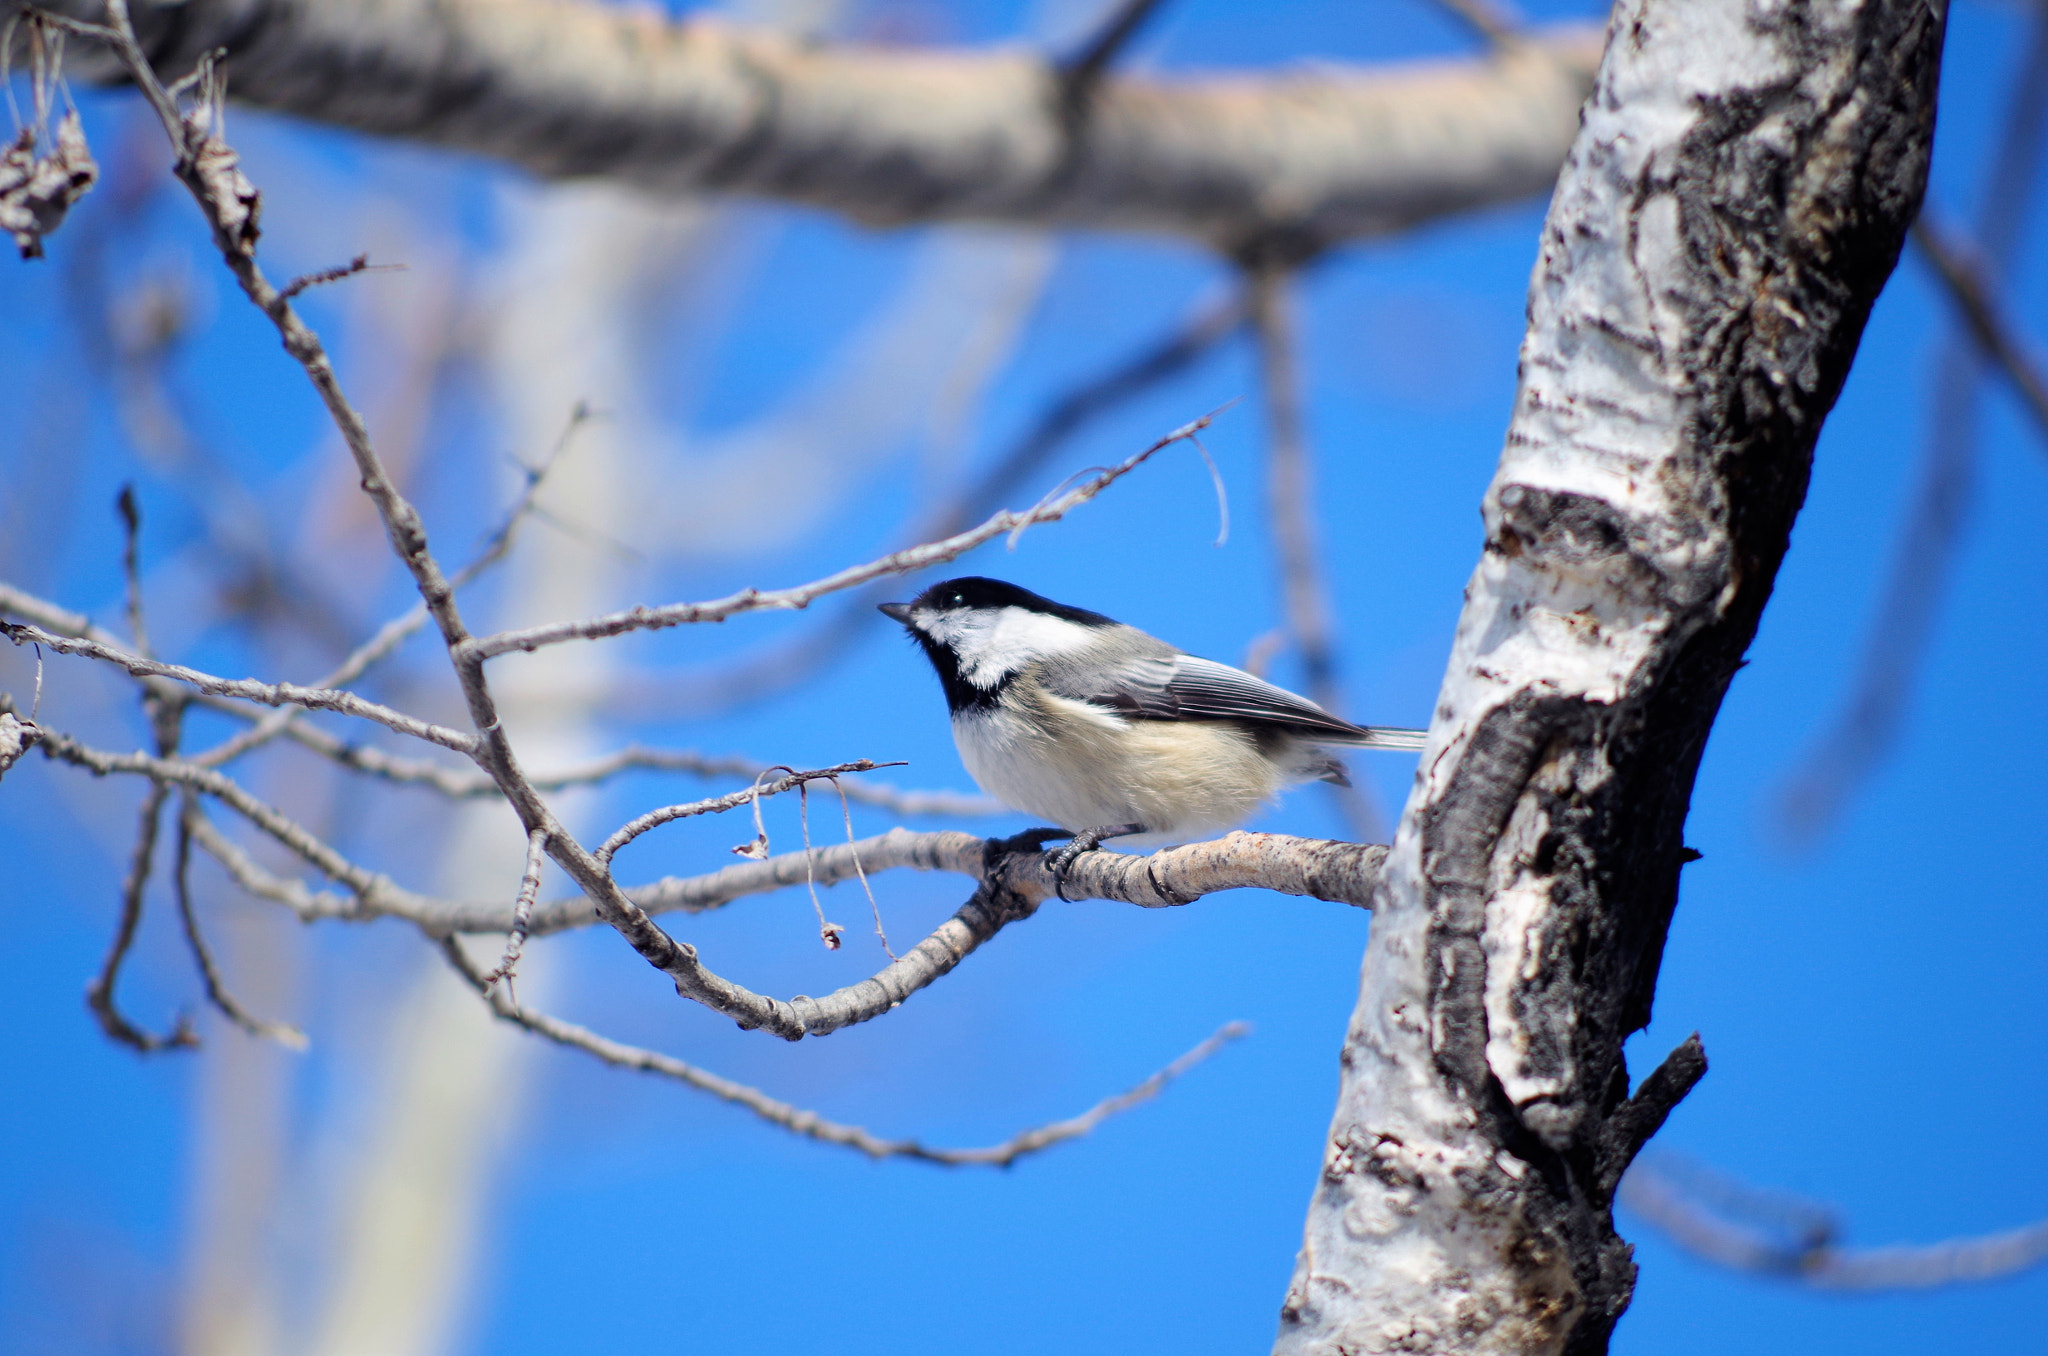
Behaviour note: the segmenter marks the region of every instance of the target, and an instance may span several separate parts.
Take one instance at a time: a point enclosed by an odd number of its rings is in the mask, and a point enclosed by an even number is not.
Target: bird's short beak
[[[892,619],[906,625],[910,624],[911,610],[911,604],[905,603],[885,603],[878,605],[878,610]]]

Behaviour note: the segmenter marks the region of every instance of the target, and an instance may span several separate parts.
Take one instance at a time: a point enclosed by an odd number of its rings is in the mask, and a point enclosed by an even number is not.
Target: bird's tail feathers
[[[1392,727],[1360,727],[1357,734],[1338,740],[1334,739],[1327,741],[1362,748],[1407,751],[1419,751],[1424,747],[1427,731]]]

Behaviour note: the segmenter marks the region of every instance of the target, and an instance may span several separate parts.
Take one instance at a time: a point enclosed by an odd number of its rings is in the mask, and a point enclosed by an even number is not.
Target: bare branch
[[[1088,1134],[1106,1119],[1157,1095],[1166,1085],[1249,1031],[1247,1024],[1233,1021],[1136,1087],[1100,1103],[1078,1117],[1029,1130],[993,1147],[957,1149],[929,1147],[916,1140],[885,1140],[861,1128],[834,1122],[668,1055],[616,1042],[572,1023],[518,1005],[489,986],[489,978],[478,971],[453,936],[442,939],[442,952],[451,965],[487,1000],[496,1016],[562,1045],[578,1049],[614,1066],[662,1075],[746,1109],[772,1125],[824,1143],[851,1148],[876,1159],[902,1157],[948,1166],[1009,1166],[1019,1158]]]
[[[720,812],[748,804],[758,804],[760,797],[776,795],[814,780],[834,778],[841,774],[867,771],[879,767],[905,765],[901,763],[881,763],[860,759],[825,769],[791,772],[786,776],[734,793],[689,803],[663,807],[637,817],[613,833],[593,854],[600,863],[608,863],[621,847],[654,828],[679,819]]]
[[[1238,331],[1245,321],[1242,290],[1200,307],[1166,333],[1102,374],[1092,376],[1051,403],[1025,433],[971,484],[923,519],[906,538],[912,543],[953,535],[997,508],[1043,467],[1048,458],[1091,421],[1184,372]],[[845,600],[839,612],[823,625],[735,664],[723,664],[710,671],[661,672],[625,678],[626,692],[647,694],[644,702],[671,713],[680,707],[701,715],[759,701],[798,686],[844,654],[880,620],[873,604],[886,599],[886,590],[878,583]]]
[[[537,898],[547,843],[546,831],[537,829],[528,835],[524,868],[514,907],[512,923],[499,966],[479,978],[486,988],[502,978],[506,984],[506,1001],[516,1007],[516,998],[512,992],[513,976],[529,933],[532,911]],[[459,954],[459,947],[451,936],[447,941],[450,955]]]
[[[1327,710],[1342,715],[1344,704],[1337,674],[1335,627],[1315,520],[1313,476],[1301,407],[1301,380],[1295,350],[1297,321],[1292,306],[1293,269],[1284,259],[1254,259],[1246,268],[1247,310],[1256,339],[1268,429],[1267,448],[1269,513],[1277,551],[1286,624],[1300,657],[1307,696]],[[1354,836],[1362,841],[1385,836],[1380,812],[1366,791],[1352,785],[1333,786],[1340,809]]]
[[[800,996],[785,1001],[751,992],[703,968],[694,948],[676,943],[648,921],[643,926],[662,940],[635,943],[637,950],[676,981],[679,992],[727,1015],[747,1029],[761,1029],[790,1040],[824,1034],[879,1017],[946,974],[1005,926],[1031,916],[1056,887],[1034,838],[969,842],[981,852],[980,885],[960,910],[916,946],[868,979],[819,998]],[[1296,894],[1314,893],[1361,904],[1370,899],[1387,849],[1256,834],[1233,834],[1223,839],[1137,858],[1102,852],[1082,855],[1066,878],[1066,896],[1076,900],[1095,894],[1151,907],[1182,906],[1213,890],[1256,885]],[[804,854],[804,868],[823,880],[826,863],[836,856],[845,862],[844,880],[864,859],[868,870],[881,868],[864,843]],[[956,857],[953,869],[974,870]],[[936,839],[965,836],[904,835]]]
[[[1510,48],[1516,43],[1527,41],[1520,19],[1512,10],[1494,0],[1436,0],[1439,5],[1467,26],[1490,46],[1498,50]]]
[[[125,603],[133,647],[138,654],[148,658],[151,652],[145,621],[139,563],[140,512],[132,483],[123,485],[117,497],[117,509],[123,524],[122,570],[125,588]]]
[[[1914,1290],[2002,1279],[2048,1262],[2048,1219],[2003,1232],[1916,1246],[1854,1248],[1840,1245],[1832,1213],[1823,1207],[1738,1185],[1698,1165],[1680,1166],[1672,1155],[1662,1153],[1638,1163],[1620,1182],[1620,1202],[1681,1248],[1700,1259],[1728,1269],[1780,1279],[1816,1289],[1861,1292]],[[1782,1227],[1788,1220],[1796,1226],[1794,1236],[1786,1237]]]
[[[2007,378],[2044,440],[2048,440],[2048,378],[2014,333],[1976,264],[1923,209],[1911,236],[1943,282],[1977,344]]]
[[[77,637],[63,636],[29,624],[0,622],[0,631],[16,644],[39,643],[61,653],[99,660],[120,667],[133,676],[169,678],[204,694],[274,706],[293,705],[363,718],[404,734],[462,752],[472,752],[478,743],[474,736],[415,718],[344,690],[303,687],[295,684],[225,679],[183,666],[154,661],[112,645]]]
[[[87,986],[86,1001],[106,1035],[142,1053],[196,1047],[199,1041],[188,1020],[181,1014],[170,1033],[159,1036],[136,1025],[120,1012],[113,993],[122,963],[132,945],[141,918],[146,888],[152,869],[163,804],[169,792],[159,782],[148,787],[139,815],[136,840],[121,893],[121,913],[113,938],[97,975]]]
[[[105,0],[114,53],[157,114],[177,154],[175,170],[211,226],[217,249],[246,296],[272,321],[286,349],[308,377],[355,462],[362,489],[376,507],[395,553],[406,567],[449,649],[478,734],[473,738],[417,722],[394,728],[470,754],[506,782],[506,793],[524,820],[547,816],[530,791],[517,786],[516,766],[482,677],[481,662],[463,650],[469,639],[454,598],[452,585],[429,549],[424,526],[414,506],[396,488],[371,442],[365,422],[343,394],[323,344],[267,278],[255,260],[260,194],[239,169],[238,156],[220,137],[224,94],[210,50],[200,58],[194,74],[197,106],[187,115],[159,80],[133,31],[126,0]]]
[[[519,526],[536,510],[537,496],[546,478],[576,432],[592,417],[587,407],[579,403],[547,457],[536,466],[524,467],[521,493],[495,529],[488,534],[478,554],[449,580],[452,588],[461,589],[503,560],[510,550]],[[390,654],[425,625],[429,615],[423,602],[388,622],[312,687],[333,688],[349,683]],[[193,758],[200,766],[220,766],[284,733],[298,719],[298,710],[290,707],[265,718],[250,729]],[[480,794],[495,790],[495,783],[480,775],[476,780]],[[410,780],[436,780],[430,777]]]
[[[1063,100],[1071,110],[1078,112],[1087,106],[1100,82],[1137,33],[1158,9],[1161,0],[1114,0],[1109,19],[1071,56],[1059,63]]]
[[[1543,192],[1554,182],[1599,55],[1598,30],[1558,29],[1490,57],[1363,69],[1328,66],[1169,79],[1107,76],[1092,91],[1085,153],[1070,170],[1057,71],[1026,50],[895,51],[743,29],[699,12],[673,23],[646,11],[555,0],[189,0],[142,10],[143,43],[164,69],[188,69],[216,47],[233,51],[236,98],[296,116],[501,157],[544,177],[613,179],[674,193],[730,192],[815,205],[863,222],[969,219],[1160,232],[1229,249],[1276,232],[1332,243]],[[58,12],[100,18],[99,0],[51,0]],[[72,59],[88,79],[116,74],[93,52]]]
[[[1101,899],[1147,907],[1176,907],[1221,890],[1255,887],[1367,908],[1388,849],[1382,846],[1239,832],[1214,841],[1164,849],[1144,857],[1109,851],[1084,854],[1069,869],[1066,889],[1073,900]],[[713,911],[738,899],[804,884],[808,870],[819,884],[831,885],[898,868],[955,873],[979,879],[987,869],[990,840],[959,832],[920,833],[899,829],[853,843],[817,848],[807,862],[803,853],[787,853],[688,878],[667,878],[626,892],[648,914]],[[502,903],[450,904],[445,912],[426,920],[433,931],[503,932],[508,922]],[[1014,890],[1037,901],[1052,895],[1055,885],[1037,850],[1019,848],[1002,856]],[[596,917],[587,898],[575,897],[539,904],[532,923],[535,935],[590,925]]]
[[[1697,1031],[1672,1051],[1612,1116],[1599,1152],[1598,1180],[1603,1191],[1610,1194],[1644,1146],[1662,1126],[1670,1114],[1706,1073],[1709,1065]]]
[[[367,272],[382,272],[403,271],[406,265],[400,264],[371,265],[367,253],[360,253],[345,264],[315,271],[292,279],[279,292],[283,299],[290,300],[309,288],[335,282]]]
[[[1003,927],[1034,912],[1056,886],[1035,843],[899,831],[875,839],[729,867],[704,877],[662,882],[628,894],[588,854],[575,847],[584,899],[532,906],[530,935],[602,921],[616,928],[685,995],[752,1028],[795,1040],[873,1019],[944,975]],[[869,979],[817,999],[778,1000],[736,985],[703,966],[694,947],[676,941],[652,922],[651,913],[679,909],[695,911],[808,879],[830,883],[901,864],[976,876],[982,884],[962,908],[917,946]],[[115,755],[87,748],[64,734],[46,735],[46,754],[103,773],[133,773],[214,796],[289,850],[353,892],[347,901],[271,875],[224,839],[199,815],[191,819],[191,836],[248,891],[288,906],[301,918],[390,915],[407,918],[430,932],[506,931],[517,925],[517,906],[461,904],[421,897],[350,861],[302,827],[216,771],[142,754]],[[1100,897],[1151,907],[1178,907],[1216,890],[1254,886],[1366,906],[1385,858],[1386,848],[1240,833],[1138,858],[1107,852],[1085,854],[1066,876],[1069,899]]]
[[[189,792],[180,797],[182,801],[173,870],[174,889],[186,939],[200,973],[208,1000],[232,1023],[252,1036],[273,1041],[295,1051],[304,1051],[309,1045],[304,1033],[289,1024],[263,1019],[249,1012],[227,987],[201,931],[191,897],[189,874],[193,819],[199,812]]]
[[[1863,646],[1854,688],[1838,714],[1776,796],[1781,824],[1793,844],[1810,844],[1826,831],[1891,748],[1906,715],[1969,516],[1980,462],[1978,414],[1987,360],[1976,339],[1952,330],[1938,356],[1921,464],[1909,520],[1893,548],[1888,578]],[[2020,256],[2027,216],[2040,188],[2040,164],[2048,139],[2048,8],[2035,7],[2025,54],[2014,77],[1974,234],[1981,251],[1980,279],[1994,284],[2005,277]]]
[[[91,748],[64,734],[45,730],[40,746],[47,756],[80,766],[99,775],[128,774],[149,777],[159,790],[168,785],[180,785],[216,798],[294,854],[353,892],[354,900],[338,901],[300,889],[287,898],[272,895],[307,919],[324,916],[358,918],[387,914],[411,918],[431,918],[438,910],[435,902],[401,888],[386,877],[357,866],[316,836],[221,773],[177,760],[154,757],[143,753],[113,754]],[[195,825],[193,835],[212,855],[218,836]],[[223,857],[223,864],[241,881],[235,866]]]
[[[124,640],[83,616],[0,581],[0,616],[10,615],[27,618],[32,622],[57,634],[89,640],[110,649],[122,649]],[[166,696],[176,694],[179,685],[168,679],[150,676],[142,678],[143,684]],[[230,709],[240,709],[233,703],[223,703]]]
[[[1095,473],[1079,485],[1026,511],[1001,510],[980,525],[942,540],[900,550],[806,584],[780,590],[747,589],[714,601],[639,608],[573,622],[556,623],[493,634],[472,642],[468,652],[480,659],[581,639],[599,639],[636,631],[723,620],[750,611],[803,609],[820,597],[886,576],[912,572],[945,563],[997,537],[1016,534],[1032,526],[1057,521],[1169,446],[1193,436],[1209,424],[1213,416],[1204,416],[1174,430],[1125,460]]]

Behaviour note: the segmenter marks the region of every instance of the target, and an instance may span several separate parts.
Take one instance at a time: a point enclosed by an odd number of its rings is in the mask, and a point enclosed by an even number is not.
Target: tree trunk
[[[1633,1289],[1634,1264],[1610,1216],[1614,1184],[1642,1142],[1705,1067],[1690,1041],[1630,1100],[1621,1042],[1646,1024],[1685,849],[1681,830],[1709,725],[1758,623],[1807,485],[1812,447],[1924,190],[1945,9],[1940,0],[1625,0],[1542,235],[1513,422],[1483,510],[1486,533],[1420,771],[1380,884],[1359,1001],[1342,1052],[1341,1092],[1275,1350],[1280,1352],[1601,1352]]]

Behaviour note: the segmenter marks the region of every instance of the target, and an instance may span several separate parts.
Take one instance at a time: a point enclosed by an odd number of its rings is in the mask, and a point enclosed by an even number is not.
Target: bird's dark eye
[[[949,601],[951,605],[958,606],[964,606],[964,596],[956,592],[950,596]]]

